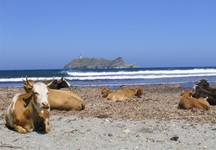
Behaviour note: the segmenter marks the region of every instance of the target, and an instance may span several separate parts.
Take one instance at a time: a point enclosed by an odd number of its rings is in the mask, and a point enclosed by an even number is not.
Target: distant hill
[[[126,64],[122,57],[119,57],[113,60],[110,60],[102,58],[94,58],[82,57],[84,58],[80,58],[74,59],[69,63],[64,66],[64,69],[107,69],[124,68],[135,68],[138,66],[130,64]]]

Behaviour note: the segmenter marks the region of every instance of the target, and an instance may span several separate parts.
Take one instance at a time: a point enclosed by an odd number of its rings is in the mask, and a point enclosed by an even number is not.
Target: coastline
[[[15,93],[23,92],[23,89],[18,87],[0,87],[0,134],[6,136],[0,140],[0,146],[3,149],[11,149],[7,147],[13,146],[17,149],[43,149],[47,148],[52,149],[67,149],[71,148],[76,149],[158,149],[213,149],[216,147],[214,143],[216,139],[215,137],[216,121],[216,110],[213,105],[208,112],[185,110],[179,110],[177,107],[179,100],[179,95],[183,88],[178,84],[155,84],[153,85],[143,85],[144,91],[142,98],[134,98],[127,102],[110,102],[100,96],[100,92],[99,87],[73,87],[72,90],[82,97],[86,103],[86,109],[80,112],[74,111],[63,111],[51,110],[51,120],[52,128],[50,133],[43,135],[34,132],[24,135],[22,135],[8,129],[4,125],[4,113],[9,104],[11,99]],[[175,141],[169,140],[174,136],[178,136],[179,140]]]
[[[23,80],[25,80],[26,76],[30,79],[35,81],[40,80],[46,80],[59,79],[63,76],[71,85],[80,87],[97,86],[111,86],[132,85],[155,84],[171,84],[180,83],[185,85],[192,86],[194,82],[199,80],[204,79],[208,80],[210,84],[215,84],[216,78],[216,68],[214,67],[210,68],[206,67],[187,68],[174,68],[176,67],[171,68],[147,68],[125,69],[102,69],[66,70],[62,69],[58,70],[20,70],[0,71],[0,87],[11,86],[22,86]]]

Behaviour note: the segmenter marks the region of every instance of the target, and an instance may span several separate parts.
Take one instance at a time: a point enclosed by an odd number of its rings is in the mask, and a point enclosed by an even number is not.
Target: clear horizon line
[[[175,66],[177,67],[171,66],[173,67],[145,67],[129,68],[121,68],[123,69],[119,68],[121,69],[115,68],[112,69],[115,70],[119,70],[134,69],[156,69],[171,68],[177,68],[181,69],[186,68],[184,69],[189,68],[216,68],[216,66]],[[39,70],[69,70],[71,69],[57,68],[43,68],[39,69],[0,69],[0,71],[31,71],[36,70],[34,71]],[[111,70],[109,69],[73,69],[76,70]]]

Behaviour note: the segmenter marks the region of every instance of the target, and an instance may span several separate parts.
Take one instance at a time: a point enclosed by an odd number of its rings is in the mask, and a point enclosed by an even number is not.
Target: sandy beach
[[[187,1],[160,1],[130,0],[84,1],[66,0],[62,1],[44,0],[0,0],[0,150],[216,150],[216,63],[215,59],[216,51],[216,1],[191,0]]]
[[[216,130],[216,110],[215,106],[211,106],[210,110],[205,112],[197,110],[180,110],[177,108],[179,100],[180,92],[183,90],[179,84],[171,85],[144,85],[144,95],[140,98],[134,98],[127,102],[118,102],[114,103],[102,98],[98,87],[84,87],[86,88],[74,87],[72,90],[82,97],[86,103],[86,109],[80,112],[74,111],[63,111],[51,110],[51,120],[52,128],[50,133],[44,135],[34,132],[23,135],[7,129],[4,124],[4,113],[9,104],[11,99],[15,93],[23,92],[23,88],[0,88],[0,113],[1,117],[0,122],[0,133],[1,137],[0,142],[0,149],[66,149],[149,149],[214,149],[216,148],[215,144],[216,140],[215,134]]]

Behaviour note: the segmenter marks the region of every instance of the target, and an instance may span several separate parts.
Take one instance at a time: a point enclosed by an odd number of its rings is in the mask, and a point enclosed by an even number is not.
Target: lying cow
[[[46,133],[50,130],[49,119],[49,109],[50,107],[48,101],[48,90],[45,84],[43,83],[37,83],[33,84],[32,89],[32,91],[34,92],[22,94],[16,94],[13,98],[12,102],[9,106],[7,110],[5,118],[6,120],[6,126],[20,133],[25,133],[33,131],[33,130]]]
[[[71,91],[65,91],[61,90],[49,89],[49,94],[48,98],[49,104],[50,102],[51,109],[66,110],[83,110],[85,108],[85,104],[83,100],[78,96]]]
[[[48,87],[48,100],[51,109],[66,110],[82,110],[86,107],[85,106],[84,100],[77,95],[71,91],[67,91],[61,90],[49,89]],[[35,81],[26,80],[24,83],[24,88],[27,93],[31,92],[31,86],[34,82]]]
[[[126,101],[133,97],[138,97],[140,98],[143,93],[143,89],[141,88],[133,88],[123,87],[119,89],[115,90],[111,90],[106,87],[102,87],[101,89],[101,93],[103,98],[107,98],[107,100],[110,100],[114,102],[121,101]]]
[[[191,109],[195,108],[203,110],[209,110],[210,106],[207,100],[207,98],[201,98],[195,99],[197,98],[192,97],[192,90],[188,89],[189,90],[185,90],[181,93],[180,97],[180,101],[178,107],[181,109]]]
[[[208,101],[210,105],[216,105],[216,88],[214,88],[210,87],[209,83],[205,80],[203,80],[205,79],[201,80],[194,85],[193,89],[192,96],[196,98],[203,98],[208,97],[207,101]]]
[[[52,80],[48,82],[46,82],[48,87],[51,89],[55,89],[68,88],[71,86],[69,82],[65,79],[63,77],[59,80],[55,79],[56,80]]]

